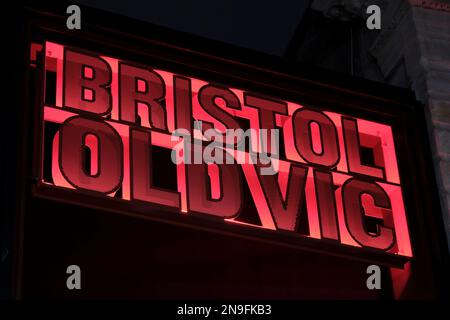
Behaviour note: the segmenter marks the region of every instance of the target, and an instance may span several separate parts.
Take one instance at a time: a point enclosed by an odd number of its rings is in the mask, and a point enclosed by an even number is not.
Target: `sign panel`
[[[41,185],[128,203],[131,209],[151,204],[169,216],[181,215],[188,219],[192,216],[212,219],[219,224],[233,224],[247,230],[276,233],[357,248],[361,251],[373,250],[403,257],[413,257],[410,241],[392,128],[388,125],[326,110],[319,105],[305,105],[278,97],[266,96],[263,91],[253,92],[172,72],[169,64],[165,70],[153,69],[151,61],[144,65],[47,41],[44,46],[32,44],[32,54],[42,49],[45,66],[45,86],[42,111]]]

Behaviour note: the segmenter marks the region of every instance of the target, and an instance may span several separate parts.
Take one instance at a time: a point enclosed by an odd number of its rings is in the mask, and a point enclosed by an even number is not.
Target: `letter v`
[[[300,166],[291,164],[288,168],[286,173],[279,177],[280,172],[276,175],[259,175],[259,177],[270,212],[275,221],[277,228],[291,231],[295,231],[298,223],[299,212],[302,208],[305,200],[305,188],[308,169]],[[280,182],[286,185],[284,196],[281,190]]]

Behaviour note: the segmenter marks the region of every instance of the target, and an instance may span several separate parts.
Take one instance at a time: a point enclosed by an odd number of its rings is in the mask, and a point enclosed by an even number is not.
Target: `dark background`
[[[252,1],[228,0],[211,1],[205,0],[190,1],[174,0],[159,1],[155,0],[149,1],[132,0],[128,1],[88,0],[77,0],[73,2],[109,11],[122,15],[204,37],[247,48],[279,56],[283,56],[309,5],[310,0]]]
[[[3,228],[2,247],[11,249],[2,253],[2,296],[29,299],[55,298],[70,299],[113,298],[117,299],[148,298],[231,298],[327,299],[354,298],[393,299],[393,294],[387,268],[383,268],[384,277],[381,291],[369,291],[366,287],[366,269],[368,264],[264,243],[112,214],[108,212],[41,199],[27,199],[27,203],[14,201],[28,189],[33,177],[17,175],[30,165],[31,158],[21,157],[21,152],[28,147],[18,142],[33,138],[32,130],[24,140],[18,138],[26,129],[23,120],[33,118],[28,109],[11,110],[11,121],[2,128],[9,137],[4,144],[11,156],[5,158],[2,173],[4,181],[2,199],[2,226],[14,225],[14,218],[5,213],[22,211],[23,241],[17,248],[15,242],[18,235],[13,227]],[[139,3],[135,1],[77,1],[83,4],[159,25],[267,54],[265,61],[269,61],[271,56],[288,70],[293,66],[298,69],[308,69],[309,75],[357,88],[359,80],[342,77],[326,69],[358,76],[359,64],[349,26],[328,20],[308,9],[308,1],[249,2],[233,1],[201,1],[189,5],[187,1],[152,1]],[[82,272],[82,291],[69,291],[66,287],[66,267],[71,264],[80,265]],[[409,289],[413,297],[434,297],[439,294],[428,279],[430,275],[428,267],[420,286]],[[20,38],[20,19],[15,19],[23,8],[19,2],[8,17],[12,30],[8,35],[13,48]],[[10,70],[11,80],[21,84],[23,74],[27,73],[19,50],[9,50],[9,60],[22,67]],[[22,273],[7,263],[18,250],[23,250]],[[378,92],[392,95],[394,91],[365,82],[360,85],[367,91],[377,88]],[[82,18],[92,22],[96,20],[98,12],[86,9],[82,6]],[[55,4],[53,8],[57,13],[64,9],[64,5]],[[17,97],[21,96],[20,85],[13,89]],[[14,288],[13,284],[19,277],[21,289]],[[218,43],[215,50],[219,53],[222,44]],[[181,40],[189,42],[189,37],[180,36]],[[120,25],[120,16],[113,16]],[[11,132],[18,136],[12,139]],[[99,15],[99,21],[106,16]],[[401,90],[401,95],[409,95]]]

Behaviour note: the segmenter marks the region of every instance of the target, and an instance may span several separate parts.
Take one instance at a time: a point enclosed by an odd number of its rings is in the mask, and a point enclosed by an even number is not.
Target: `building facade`
[[[167,28],[109,12],[106,8],[82,6],[82,30],[67,30],[66,23],[68,2],[19,2],[10,11],[8,36],[9,108],[5,108],[6,119],[3,162],[1,295],[7,299],[63,298],[68,299],[312,299],[431,299],[449,297],[450,191],[450,8],[448,1],[379,0],[313,0],[309,4],[282,58]],[[182,170],[170,161],[170,133],[199,119],[211,127],[251,129],[279,128],[282,132],[281,164],[289,167],[273,180],[256,175],[259,163],[237,168]],[[381,8],[381,30],[368,30],[366,7],[375,4]],[[69,267],[75,265],[82,270],[82,289],[70,290],[68,285]],[[368,288],[369,266],[380,267],[381,289]],[[288,199],[298,207],[289,211]]]

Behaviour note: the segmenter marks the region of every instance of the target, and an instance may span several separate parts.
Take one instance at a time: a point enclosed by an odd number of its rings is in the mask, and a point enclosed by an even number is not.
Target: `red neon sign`
[[[280,230],[315,239],[325,239],[346,245],[370,248],[408,257],[412,254],[392,131],[388,125],[351,117],[208,82],[198,79],[91,53],[82,52],[56,43],[46,42],[44,48],[45,54],[46,94],[43,107],[44,132],[50,132],[47,128],[54,128],[44,146],[52,156],[42,158],[42,166],[50,168],[48,174],[41,177],[42,183],[69,189],[79,190],[136,203],[150,203],[178,210],[180,214],[188,215],[192,213],[213,216],[225,223],[241,224],[243,228],[254,228]],[[176,165],[176,189],[172,190],[155,185],[154,155],[156,149],[171,151],[180,146],[181,138],[174,140],[172,133],[181,128],[193,133],[193,120],[201,120],[206,128],[213,128],[223,134],[228,129],[241,129],[244,123],[250,129],[280,129],[282,149],[279,159],[274,160],[277,166],[277,175],[262,175],[259,170],[261,164],[253,162],[228,164],[192,164],[182,163]],[[239,152],[231,142],[221,149],[230,157],[248,156],[247,152]],[[241,219],[249,202],[255,209],[258,222]],[[252,146],[259,139],[251,139]]]

